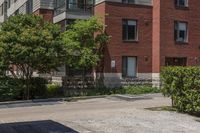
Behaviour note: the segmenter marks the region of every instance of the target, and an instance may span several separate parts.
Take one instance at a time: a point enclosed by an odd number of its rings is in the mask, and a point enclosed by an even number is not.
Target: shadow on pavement
[[[80,133],[76,131],[59,123],[50,120],[46,120],[44,121],[38,121],[26,122],[12,123],[4,124],[0,124],[0,133]]]
[[[59,102],[28,102],[26,103],[11,103],[3,105],[0,105],[0,109],[6,108],[10,108],[23,107],[28,107],[37,106],[52,105],[63,104]]]

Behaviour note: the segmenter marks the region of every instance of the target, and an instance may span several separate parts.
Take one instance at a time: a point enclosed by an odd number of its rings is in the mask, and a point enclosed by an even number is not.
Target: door
[[[128,61],[127,74],[128,77],[136,77],[136,58],[134,57],[128,57]]]
[[[123,57],[123,72],[122,72],[124,77],[136,77],[137,75],[137,58],[135,57]]]

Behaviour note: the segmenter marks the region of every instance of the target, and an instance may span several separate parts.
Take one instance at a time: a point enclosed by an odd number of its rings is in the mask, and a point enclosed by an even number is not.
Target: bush
[[[75,96],[94,96],[103,95],[120,94],[128,94],[135,95],[140,94],[155,93],[159,93],[160,91],[160,89],[148,86],[143,86],[139,85],[141,86],[128,86],[117,88],[98,87],[97,88],[89,89],[69,89],[65,90],[65,96],[70,96],[68,97]]]
[[[162,69],[161,74],[161,79],[163,83],[162,91],[165,96],[168,96],[172,98],[172,105],[177,108],[178,111],[192,113],[196,114],[200,114],[200,67],[166,67]]]
[[[17,99],[21,99],[23,96],[23,84],[22,80],[18,79],[16,79],[8,77],[0,77],[0,101],[12,100]]]
[[[33,99],[42,98],[46,97],[47,88],[46,85],[48,83],[46,79],[39,77],[32,77],[30,83],[30,98]]]
[[[159,89],[155,87],[145,86],[141,86],[137,85],[139,86],[125,86],[124,89],[124,93],[129,94],[141,94],[154,93],[158,93],[161,91]]]
[[[47,84],[47,95],[48,97],[52,97],[61,96],[63,94],[62,91],[61,86],[57,84]]]
[[[19,79],[8,77],[0,77],[0,101],[16,100],[20,100],[24,99],[25,95],[25,81],[23,79]],[[30,95],[31,99],[39,98],[43,98],[46,97],[46,87],[47,81],[45,79],[37,77],[33,77],[30,81]]]

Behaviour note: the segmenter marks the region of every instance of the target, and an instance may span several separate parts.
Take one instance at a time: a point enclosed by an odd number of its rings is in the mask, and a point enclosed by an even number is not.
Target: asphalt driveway
[[[198,118],[194,117],[184,114],[180,114],[175,112],[161,111],[154,111],[146,110],[145,108],[153,107],[166,106],[170,105],[171,103],[170,99],[163,97],[159,95],[153,95],[147,98],[128,101],[113,97],[91,99],[87,100],[83,100],[75,102],[61,102],[41,103],[33,104],[29,106],[17,105],[11,107],[7,106],[0,106],[0,133],[200,133],[200,122],[198,122]]]

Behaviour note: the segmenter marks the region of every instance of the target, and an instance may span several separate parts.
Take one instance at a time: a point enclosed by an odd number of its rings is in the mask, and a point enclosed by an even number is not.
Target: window
[[[122,3],[126,3],[135,4],[135,0],[122,0]]]
[[[165,60],[165,65],[168,66],[186,66],[187,64],[187,58],[185,57],[166,57]]]
[[[33,11],[33,0],[28,0],[26,3],[26,12],[27,14],[31,14]]]
[[[11,0],[8,0],[7,3],[8,8],[10,8],[11,4]]]
[[[55,0],[55,10],[54,15],[58,15],[64,12],[65,12],[67,7],[66,6],[66,2],[68,1],[62,0]]]
[[[188,0],[175,0],[175,2],[176,6],[181,7],[187,7],[188,5]]]
[[[187,22],[180,22],[176,21],[175,24],[175,29],[174,34],[175,32],[174,37],[175,35],[175,41],[180,42],[187,42],[188,40],[188,32],[187,28],[188,26]]]
[[[129,41],[133,40],[133,41],[137,40],[137,21],[135,20],[123,20],[123,40],[131,40]]]
[[[200,66],[200,57],[197,57],[196,62],[197,66]]]
[[[3,16],[4,14],[4,8],[2,7],[4,7],[3,3],[0,7],[0,15]]]
[[[137,57],[129,57],[126,56],[122,57],[122,76],[125,77],[136,77],[137,69]]]

